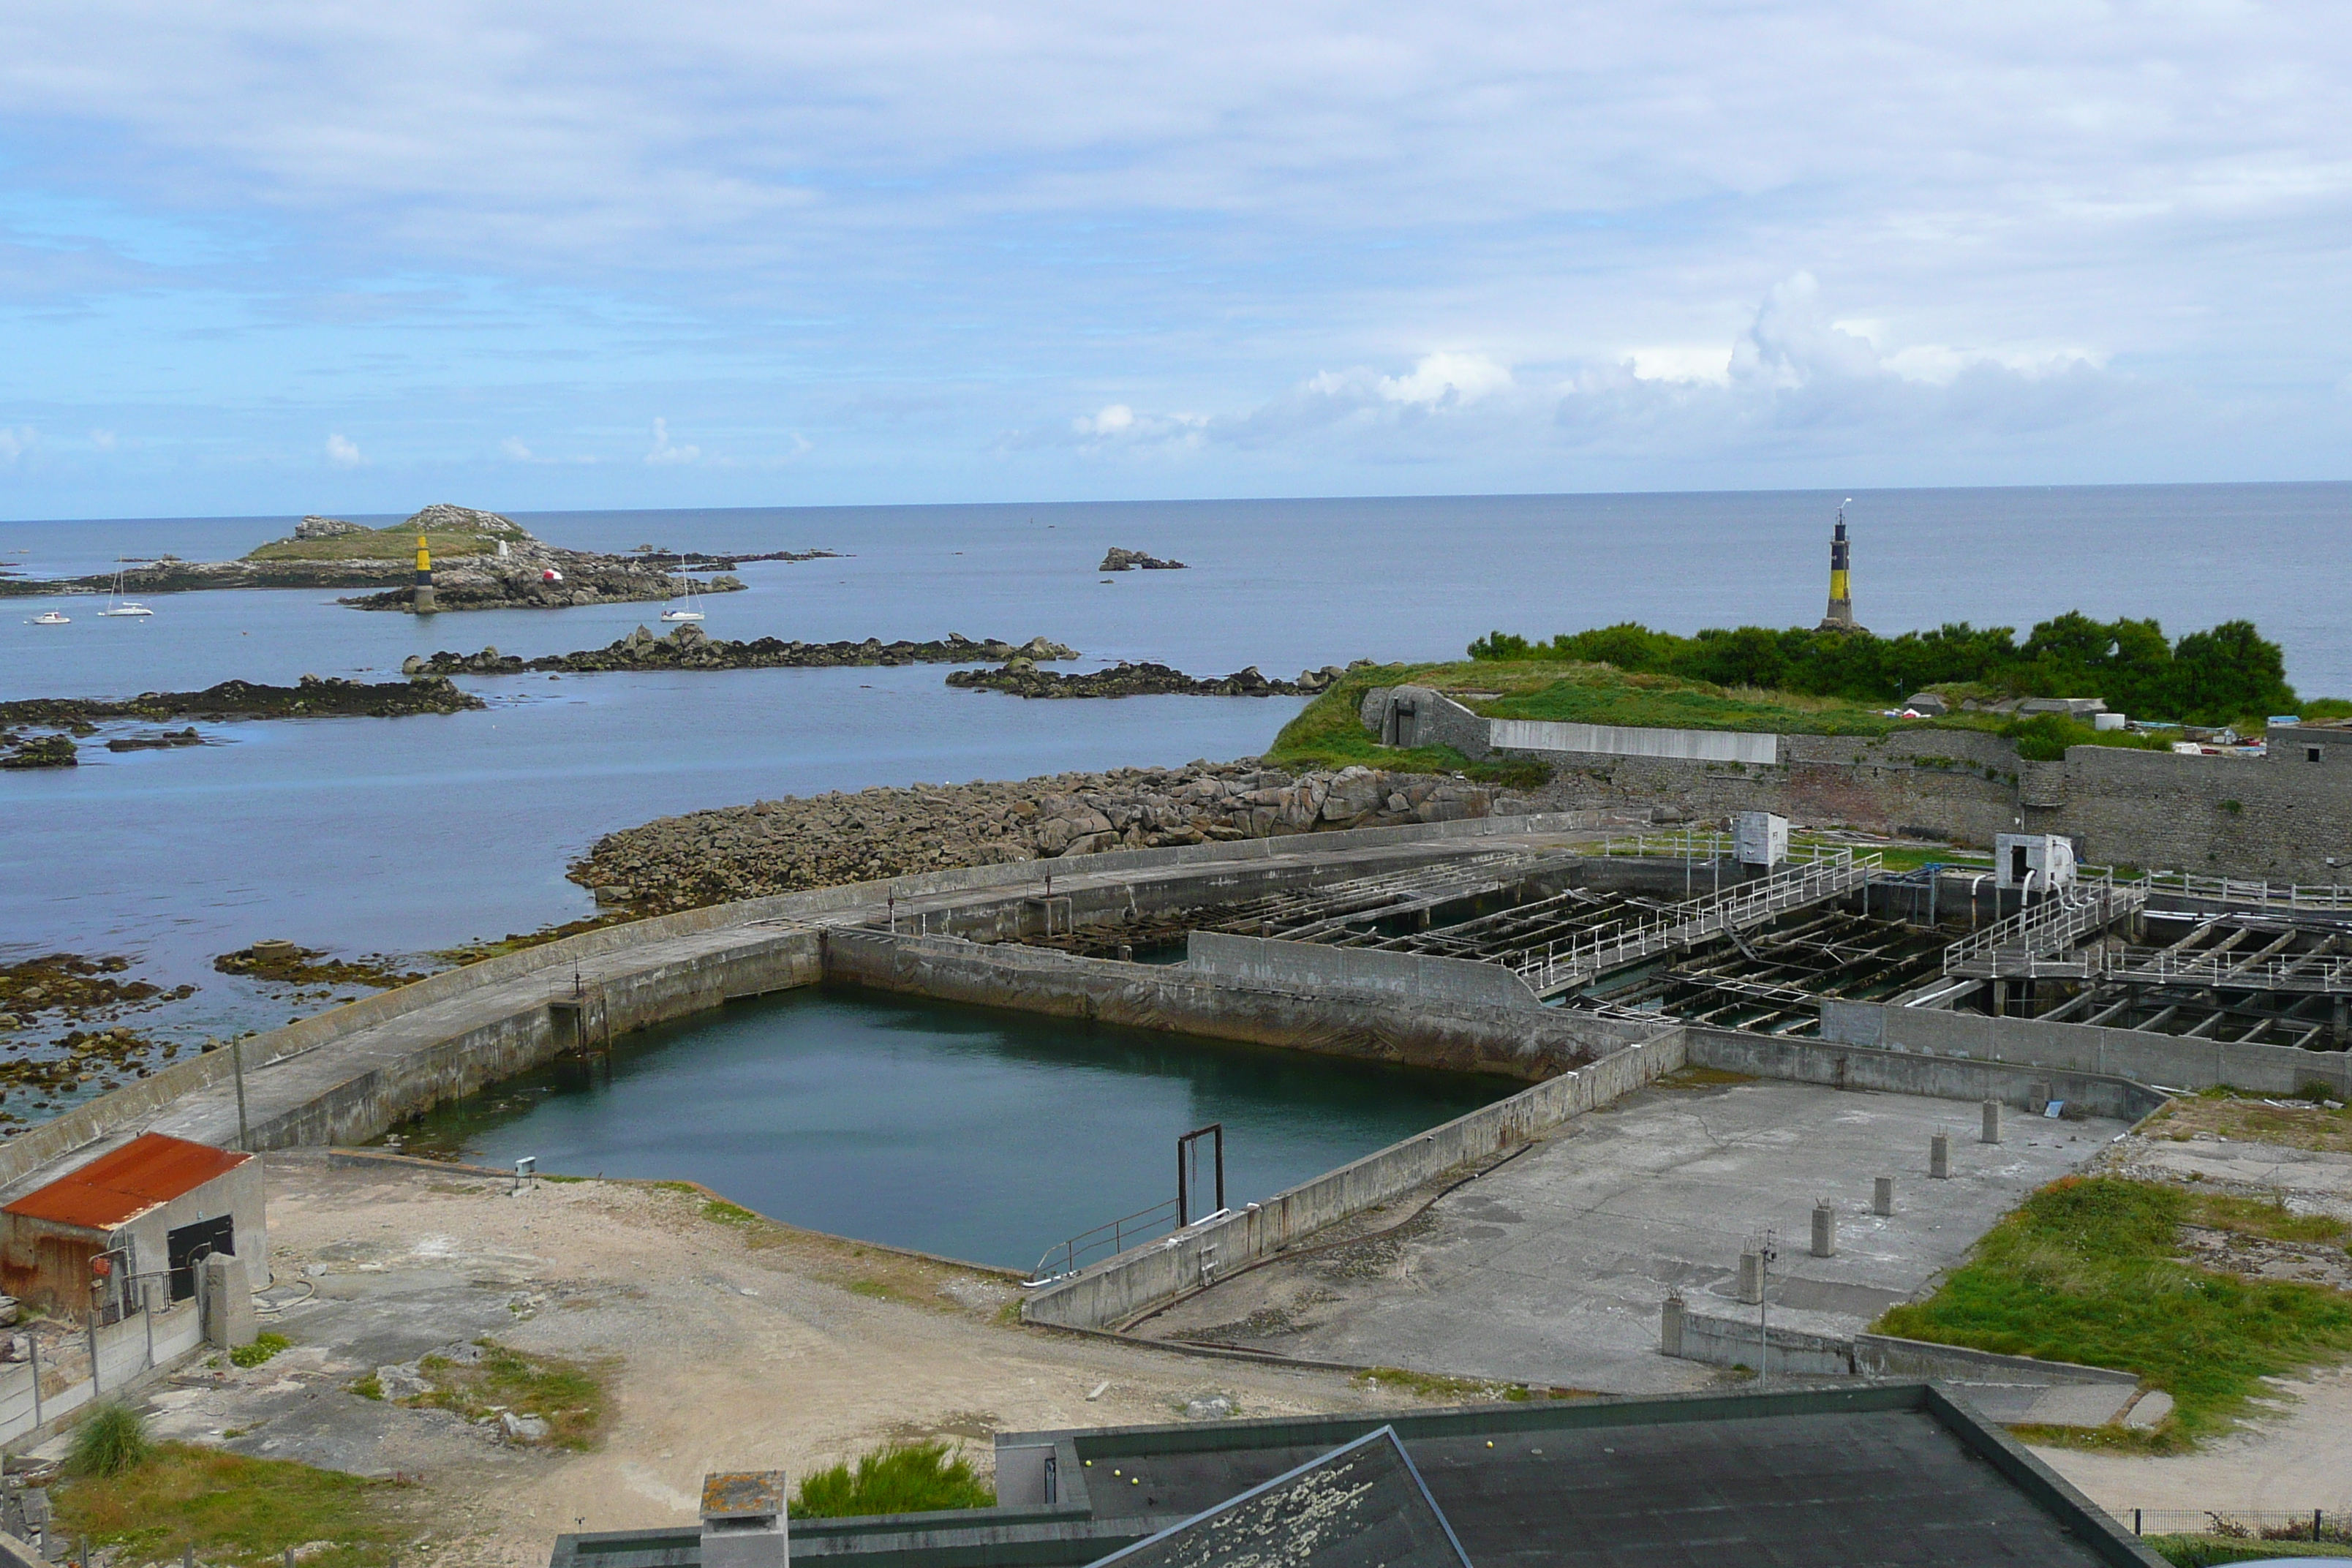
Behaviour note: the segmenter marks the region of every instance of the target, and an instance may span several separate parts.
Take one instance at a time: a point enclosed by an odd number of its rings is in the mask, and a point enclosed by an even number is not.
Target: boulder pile
[[[652,912],[957,867],[1081,856],[1097,852],[1486,816],[1494,808],[1496,792],[1444,776],[1391,773],[1361,767],[1294,775],[1245,759],[1230,763],[1064,774],[1016,782],[873,789],[768,801],[666,818],[603,837],[567,874],[605,902]]]

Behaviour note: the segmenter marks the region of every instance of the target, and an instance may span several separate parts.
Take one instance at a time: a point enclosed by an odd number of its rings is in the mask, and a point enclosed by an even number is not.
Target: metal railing
[[[1883,867],[1880,855],[1856,856],[1849,846],[1834,846],[1836,858],[1796,865],[1766,878],[1674,906],[1639,921],[1612,923],[1571,938],[1555,940],[1539,952],[1528,952],[1512,967],[1541,994],[1585,982],[1603,972],[1700,941],[1862,888]]]
[[[2082,974],[2092,961],[2073,954],[2084,937],[2100,931],[2144,906],[2147,896],[2146,888],[2104,882],[2065,888],[1946,948],[1943,973],[1997,978],[2029,978],[2038,974]]]
[[[1609,837],[1593,851],[1601,856],[1701,860],[1731,858],[1736,852],[1734,837],[1722,831],[1684,829],[1669,834],[1639,833],[1629,838]],[[1792,842],[1788,848],[1787,864],[1844,863],[1853,860],[1858,853],[1852,844],[1830,842]]]
[[[1135,1244],[1178,1228],[1179,1200],[1171,1198],[1148,1209],[1113,1220],[1049,1247],[1041,1258],[1032,1279],[1024,1282],[1032,1289],[1077,1272],[1098,1254],[1103,1258],[1114,1257]]]
[[[2254,1510],[2108,1509],[2109,1516],[2136,1535],[2196,1535],[2252,1542],[2271,1541],[2327,1542],[2352,1544],[2352,1520],[2340,1510]]]
[[[2352,960],[2340,955],[2282,954],[2258,961],[2225,952],[2128,948],[2102,965],[2102,973],[2107,979],[2153,984],[2178,984],[2208,987],[2221,985],[2263,990],[2332,994],[2352,991]]]

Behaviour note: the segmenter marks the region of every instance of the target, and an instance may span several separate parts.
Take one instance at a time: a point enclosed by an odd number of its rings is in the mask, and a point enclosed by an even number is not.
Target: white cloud
[[[1381,395],[1392,402],[1433,405],[1443,403],[1466,405],[1515,385],[1511,368],[1482,354],[1472,353],[1437,352],[1423,356],[1408,374],[1383,378],[1378,383]]]
[[[1729,381],[1732,344],[1669,344],[1638,347],[1626,351],[1622,358],[1635,377],[1647,381],[1725,384]]]
[[[21,455],[32,448],[36,443],[36,432],[28,426],[14,428],[0,426],[0,462],[13,466]]]
[[[530,462],[533,460],[533,455],[530,447],[518,437],[509,436],[500,442],[500,450],[509,459],[519,462]]]
[[[355,444],[339,433],[330,435],[326,441],[325,450],[330,462],[340,467],[362,467],[366,460]]]
[[[89,443],[95,450],[105,452],[114,451],[118,445],[117,433],[110,429],[95,428],[89,433]]]
[[[666,419],[657,417],[654,423],[655,444],[644,459],[648,464],[692,464],[700,461],[701,452],[698,446],[672,444]]]
[[[1126,404],[1110,404],[1094,416],[1079,416],[1073,421],[1073,428],[1081,436],[1111,436],[1129,431],[1136,424],[1132,409]]]

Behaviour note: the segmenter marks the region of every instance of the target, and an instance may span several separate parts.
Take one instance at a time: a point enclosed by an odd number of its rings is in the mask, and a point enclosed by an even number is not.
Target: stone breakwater
[[[681,669],[715,670],[983,662],[995,659],[1062,660],[1078,658],[1076,651],[1040,637],[1018,646],[993,639],[978,641],[952,633],[945,641],[885,643],[872,637],[861,642],[807,643],[767,637],[740,641],[709,637],[697,624],[684,623],[666,637],[656,637],[643,626],[605,647],[526,659],[488,647],[471,655],[443,651],[425,657],[411,656],[401,668],[411,678],[549,672],[573,673]]]
[[[1055,775],[1023,781],[870,790],[773,800],[666,818],[603,837],[567,874],[604,901],[653,912],[930,870],[1137,848],[1486,816],[1496,808],[1496,792],[1448,777],[1364,770],[1294,774],[1244,761]]]
[[[1295,682],[1267,679],[1254,666],[1224,677],[1195,679],[1163,664],[1123,662],[1108,669],[1080,674],[1063,674],[1040,670],[1027,658],[1021,657],[994,670],[959,670],[947,675],[946,684],[961,689],[995,690],[1031,699],[1116,698],[1143,695],[1177,695],[1265,697],[1317,694],[1344,678],[1346,671],[1337,667],[1302,672]]]

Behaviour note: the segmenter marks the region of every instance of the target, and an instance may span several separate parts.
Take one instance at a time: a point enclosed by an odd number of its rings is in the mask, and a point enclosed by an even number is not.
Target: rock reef
[[[1338,667],[1305,671],[1294,681],[1269,679],[1254,666],[1224,677],[1193,678],[1163,664],[1124,662],[1106,669],[1075,675],[1039,670],[1028,658],[1016,658],[995,670],[959,670],[947,675],[946,684],[961,689],[994,690],[1027,698],[1118,698],[1144,695],[1273,697],[1318,694],[1347,674]]]
[[[197,692],[149,692],[126,700],[80,699],[35,699],[0,704],[0,726],[20,723],[71,728],[84,734],[99,721],[131,719],[159,721],[184,718],[213,720],[346,716],[396,717],[483,709],[484,701],[441,679],[371,683],[306,675],[293,688],[228,680]]]
[[[1138,569],[1150,571],[1187,569],[1185,563],[1180,561],[1160,559],[1144,552],[1114,547],[1109,549],[1097,570],[1101,572],[1118,572]]]
[[[1244,761],[1057,775],[1016,782],[892,788],[775,800],[666,818],[603,837],[567,875],[595,891],[599,902],[650,912],[949,868],[1078,856],[1102,851],[1486,816],[1494,808],[1496,792],[1450,777],[1383,773],[1363,768],[1295,775]]]
[[[1065,660],[1078,658],[1076,651],[1040,637],[1018,646],[993,639],[978,642],[955,633],[941,642],[880,641],[812,643],[767,637],[740,641],[711,637],[698,625],[687,622],[662,637],[643,626],[604,647],[527,659],[489,647],[470,655],[445,651],[404,660],[402,673],[419,678],[461,674],[577,673],[679,669],[719,670],[982,662],[991,660]]]

